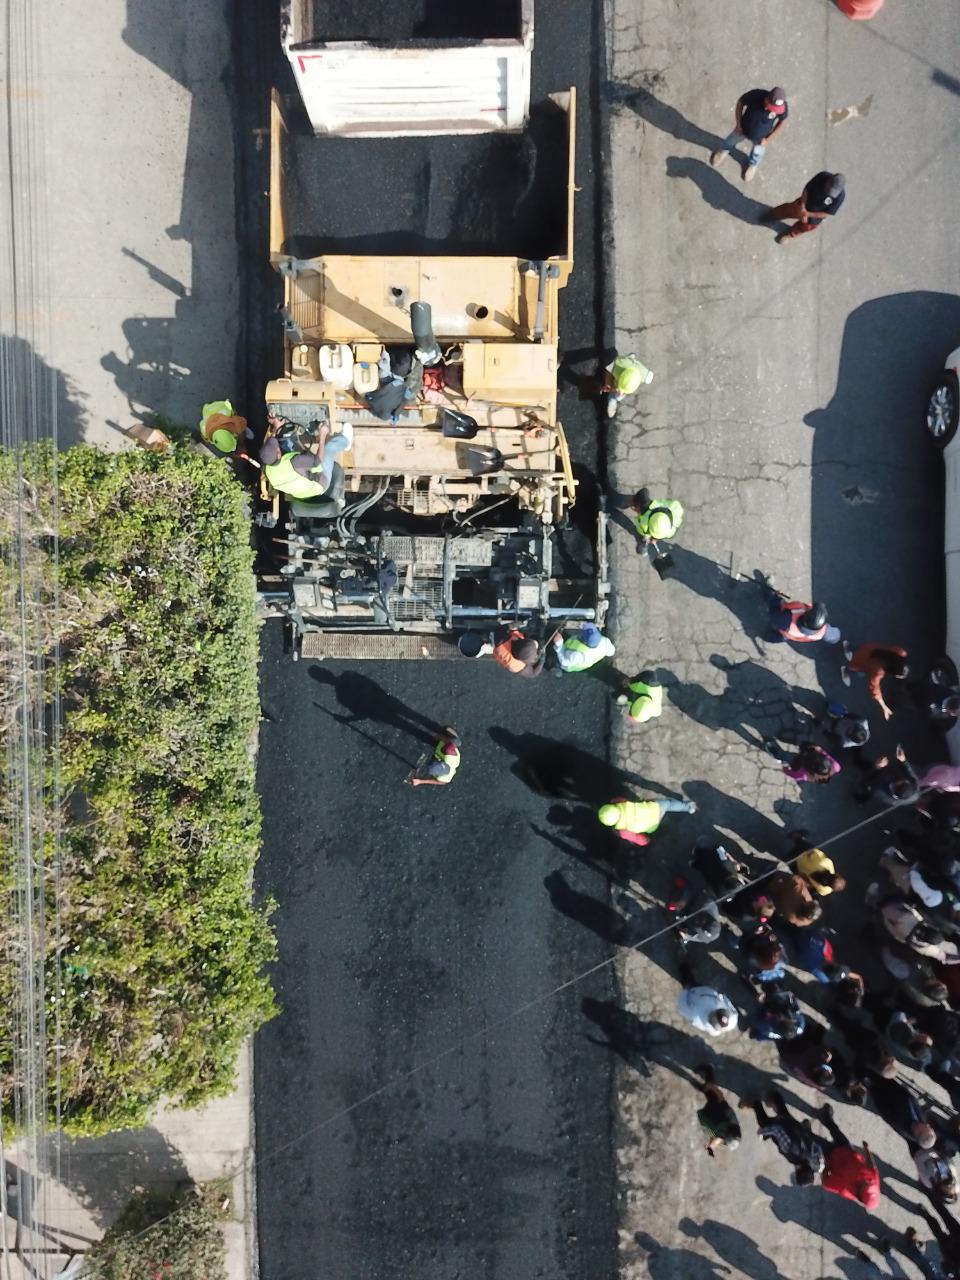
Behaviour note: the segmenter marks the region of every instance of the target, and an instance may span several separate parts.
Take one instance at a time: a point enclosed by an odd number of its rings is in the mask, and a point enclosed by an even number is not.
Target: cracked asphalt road
[[[823,712],[824,692],[865,706],[861,690],[843,690],[836,650],[764,645],[762,595],[750,576],[759,567],[796,598],[826,600],[834,620],[854,642],[873,639],[904,643],[918,659],[935,657],[942,643],[942,468],[923,438],[921,415],[927,386],[960,336],[960,305],[953,225],[960,190],[956,91],[960,32],[949,0],[930,0],[922,8],[889,4],[872,23],[851,23],[825,0],[793,5],[692,0],[681,7],[671,0],[611,0],[608,9],[616,343],[655,369],[655,382],[622,411],[611,444],[611,483],[623,498],[642,484],[684,503],[687,514],[672,572],[661,582],[619,528],[613,548],[619,651],[624,667],[659,666],[668,680],[669,706],[658,723],[618,735],[618,760],[699,801],[695,820],[666,829],[647,853],[636,898],[647,909],[665,898],[695,836],[709,829],[744,848],[756,866],[787,853],[786,830],[802,825],[819,841],[862,819],[843,776],[815,796],[787,779],[758,743],[769,734],[790,745]],[[710,1162],[700,1144],[690,1070],[706,1052],[675,1012],[677,958],[659,944],[622,958],[622,1011],[587,1009],[588,1020],[627,1029],[620,1037],[620,1271],[626,1279],[674,1280],[739,1275],[772,1280],[875,1277],[877,1229],[902,1230],[917,1192],[906,1146],[871,1115],[838,1105],[841,1124],[880,1153],[886,1192],[877,1216],[815,1189],[786,1186],[785,1164],[750,1133],[737,1153]],[[748,189],[731,159],[712,169],[708,154],[730,127],[736,96],[752,86],[785,85],[792,117]],[[825,924],[838,929],[837,954],[871,966],[860,941],[862,889],[893,824],[882,819],[831,847],[852,887],[826,908]],[[793,197],[823,167],[847,174],[848,198],[835,224],[781,248],[755,217],[764,207]],[[765,1092],[778,1069],[775,1051],[739,1036],[715,1045],[718,1081],[742,1098]],[[935,750],[906,711],[890,731],[874,716],[874,743],[886,748],[896,732],[919,761]],[[701,979],[718,981],[740,1003],[747,998],[723,949],[697,957]],[[801,1112],[820,1101],[791,1080]]]

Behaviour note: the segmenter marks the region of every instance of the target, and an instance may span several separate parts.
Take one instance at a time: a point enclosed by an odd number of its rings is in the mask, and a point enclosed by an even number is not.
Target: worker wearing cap
[[[627,395],[633,394],[642,386],[653,381],[653,372],[634,355],[618,356],[605,367],[605,374],[601,388],[602,395],[606,397],[606,415],[611,418],[615,417],[619,402]]]
[[[448,785],[453,779],[461,763],[461,740],[454,727],[448,726],[444,731],[444,735],[436,742],[432,756],[423,768],[416,771],[408,780],[411,786],[416,787],[427,785],[435,786]]]
[[[540,654],[536,641],[523,635],[522,630],[510,629],[493,648],[493,658],[507,671],[529,678],[539,676],[543,670],[546,653]]]
[[[696,812],[696,806],[693,802],[671,799],[636,801],[621,798],[600,806],[597,816],[601,824],[616,831],[620,838],[633,844],[643,846],[648,844],[650,835],[658,829],[664,815],[669,812],[682,812],[690,814]]]
[[[595,624],[587,623],[583,628],[561,640],[560,635],[555,636],[552,643],[557,667],[564,672],[578,672],[587,670],[594,666],[604,658],[613,656],[616,648]]]
[[[845,200],[845,174],[821,171],[807,183],[798,199],[774,207],[761,214],[761,221],[797,220],[790,229],[777,235],[777,244],[787,244],[800,235],[816,230],[827,217],[836,215]]]
[[[627,692],[621,693],[617,698],[618,704],[627,707],[627,719],[634,723],[644,723],[661,715],[663,707],[663,688],[653,671],[647,670],[642,672],[626,686]]]
[[[284,452],[277,437],[269,437],[260,449],[259,456],[267,480],[274,489],[292,499],[304,501],[320,497],[329,489],[333,479],[333,466],[336,455],[350,447],[352,443],[352,425],[346,424],[344,431],[331,437],[329,425],[324,423],[319,429],[317,441],[308,451],[291,450]],[[268,419],[274,427],[282,421],[270,415]]]
[[[253,434],[247,425],[246,419],[234,413],[230,400],[222,400],[203,404],[199,428],[201,437],[206,443],[211,444],[222,453],[233,453],[241,436],[252,438]]]
[[[662,541],[671,539],[682,525],[684,513],[681,503],[674,499],[655,499],[651,497],[648,489],[642,488],[635,496],[631,508],[635,513],[634,522],[639,540],[639,549],[646,547],[651,540]]]
[[[735,110],[735,128],[710,156],[711,165],[718,166],[725,155],[732,154],[733,148],[741,138],[750,142],[751,148],[748,160],[742,171],[743,181],[752,180],[769,144],[785,126],[789,112],[784,90],[780,85],[768,90],[754,89],[746,92],[738,99]]]

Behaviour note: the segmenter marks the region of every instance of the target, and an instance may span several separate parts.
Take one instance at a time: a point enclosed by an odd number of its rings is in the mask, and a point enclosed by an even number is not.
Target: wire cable
[[[295,1137],[265,1152],[257,1151],[257,1165],[284,1156],[305,1140],[313,1137],[387,1092],[449,1057],[465,1046],[498,1030],[525,1014],[617,962],[622,951],[636,952],[676,930],[678,926],[698,915],[701,907],[684,915],[675,917],[662,927],[654,930],[628,947],[620,947],[612,955],[581,971],[553,987],[530,998],[503,1015],[466,1034],[444,1049],[396,1075],[315,1125],[299,1130]],[[820,841],[800,849],[789,858],[778,860],[777,865],[788,867],[813,849],[823,849],[888,817],[890,813],[912,805],[916,801],[903,801],[874,813]],[[730,892],[714,899],[720,903],[743,891],[763,883],[777,867],[767,869]],[[175,1218],[182,1210],[176,1209],[132,1237],[142,1238],[161,1225]],[[242,1162],[224,1176],[238,1176],[244,1168]],[[928,787],[921,790],[921,795],[937,789]],[[100,1257],[109,1257],[109,1251]]]

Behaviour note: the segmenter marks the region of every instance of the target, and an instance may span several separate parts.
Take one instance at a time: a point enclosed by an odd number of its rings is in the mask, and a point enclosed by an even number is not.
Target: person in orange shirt
[[[890,719],[892,712],[882,695],[882,681],[886,676],[903,681],[909,674],[910,669],[906,661],[907,651],[899,646],[884,646],[871,641],[852,651],[846,643],[843,650],[848,664],[841,669],[841,677],[845,685],[849,686],[851,673],[862,675],[867,679],[870,696],[878,702],[885,719]]]
[[[510,628],[496,644],[492,655],[496,662],[509,672],[530,678],[540,675],[544,667],[546,652],[541,653],[535,640],[525,637],[522,631]]]

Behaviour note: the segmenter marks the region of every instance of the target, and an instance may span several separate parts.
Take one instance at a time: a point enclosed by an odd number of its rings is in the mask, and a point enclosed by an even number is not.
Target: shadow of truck
[[[949,351],[960,342],[960,296],[916,290],[874,299],[853,310],[845,325],[835,392],[827,405],[808,414],[804,421],[817,432],[812,453],[811,546],[813,597],[828,603],[833,619],[853,644],[869,640],[903,644],[920,659],[930,659],[942,651],[944,624],[943,535],[943,471],[940,458],[925,432],[925,398]]]

